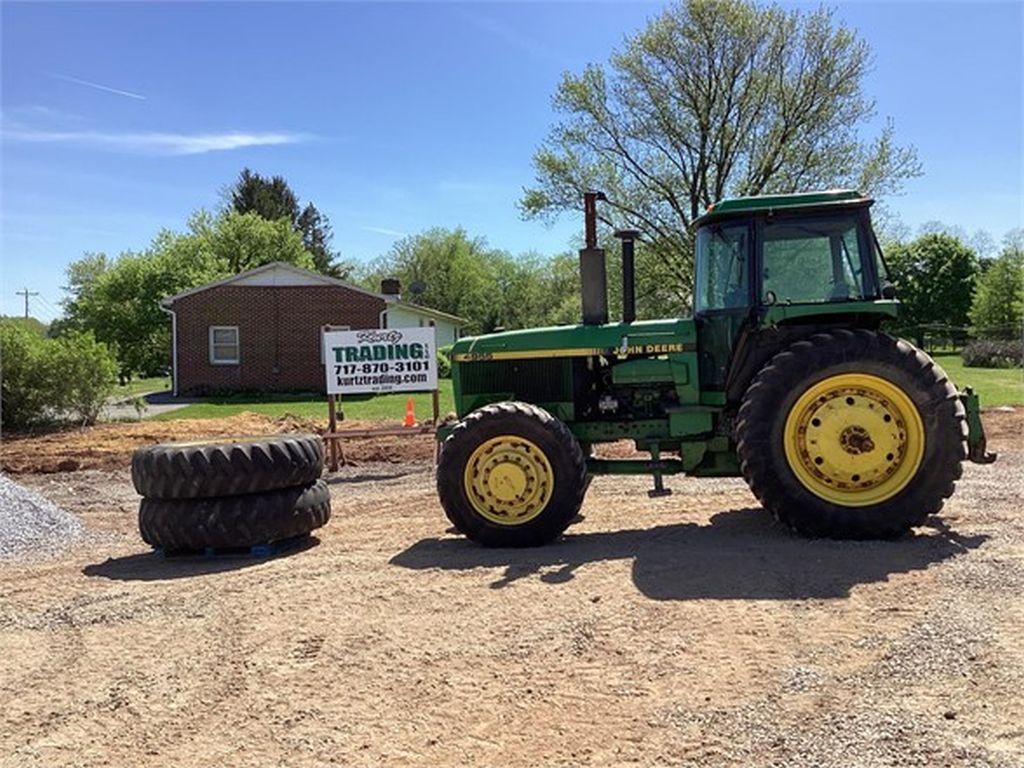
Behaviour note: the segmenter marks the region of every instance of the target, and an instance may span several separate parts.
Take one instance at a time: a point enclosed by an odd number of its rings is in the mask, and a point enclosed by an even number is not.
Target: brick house
[[[195,395],[221,391],[322,391],[325,377],[322,359],[321,334],[327,327],[335,330],[422,326],[435,326],[438,346],[452,343],[458,336],[463,319],[401,300],[398,281],[384,280],[380,294],[282,262],[274,262],[164,299],[159,303],[172,319],[172,370],[174,395]]]

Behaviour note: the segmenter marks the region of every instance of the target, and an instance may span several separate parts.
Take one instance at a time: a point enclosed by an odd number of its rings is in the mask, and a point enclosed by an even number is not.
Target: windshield
[[[696,276],[695,311],[700,312],[708,310],[749,307],[749,272],[748,267],[749,225],[745,223],[704,226],[698,230],[696,242]]]
[[[816,303],[863,299],[868,293],[863,266],[857,214],[852,213],[813,218],[783,219],[767,223],[764,228],[762,271],[762,289],[764,297],[773,296],[775,301],[782,303]]]

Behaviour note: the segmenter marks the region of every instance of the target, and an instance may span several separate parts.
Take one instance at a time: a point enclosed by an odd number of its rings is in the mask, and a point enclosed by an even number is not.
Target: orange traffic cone
[[[404,427],[412,427],[416,425],[416,421],[413,398],[409,397],[407,400],[406,405],[404,423]]]

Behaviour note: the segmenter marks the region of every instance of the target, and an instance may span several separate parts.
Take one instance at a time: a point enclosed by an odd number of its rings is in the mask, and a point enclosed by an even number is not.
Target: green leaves
[[[596,187],[610,198],[601,215],[607,227],[640,229],[678,295],[688,298],[692,273],[691,223],[711,204],[724,197],[838,187],[857,187],[867,194],[888,194],[921,171],[913,149],[897,145],[891,123],[873,138],[861,136],[875,109],[861,87],[869,65],[869,47],[852,31],[836,22],[830,10],[791,10],[739,0],[692,0],[671,7],[613,52],[607,65],[589,64],[581,73],[565,75],[552,101],[560,117],[534,157],[537,185],[525,191],[520,203],[523,215],[548,217],[580,209],[582,192]]]
[[[3,361],[2,379],[3,427],[24,428],[45,420],[67,415],[77,416],[84,424],[94,423],[114,388],[117,365],[114,357],[107,346],[97,341],[92,333],[68,332],[56,339],[45,338],[10,320],[2,320],[0,324],[0,357]]]
[[[311,257],[312,270],[336,277],[344,277],[351,269],[351,265],[337,262],[338,254],[332,251],[330,247],[333,234],[329,220],[311,202],[300,210],[298,198],[283,176],[264,177],[245,167],[237,180],[227,191],[230,211],[241,214],[253,214],[270,222],[285,221],[290,228],[300,235],[302,245]],[[281,259],[297,263],[289,259]]]
[[[993,339],[1007,339],[1020,338],[1024,321],[1024,249],[1018,241],[1021,237],[1021,230],[1010,234],[1000,255],[989,263],[980,277],[970,310],[970,320],[982,337]]]
[[[401,281],[404,299],[463,317],[469,321],[464,331],[473,334],[489,332],[500,326],[509,329],[579,323],[581,319],[579,266],[577,253],[566,253],[548,257],[533,253],[515,255],[489,247],[483,238],[473,238],[461,229],[433,229],[398,241],[388,254],[374,261],[361,275],[360,282],[370,290],[378,290],[381,278],[396,277]],[[675,285],[649,244],[641,243],[637,249],[636,273],[638,316],[649,318],[680,315],[683,304]],[[618,240],[610,238],[606,241],[610,313],[612,317],[621,316],[621,264]],[[421,283],[426,290],[416,296],[409,292],[413,283]]]
[[[227,212],[216,216],[201,210],[190,216],[187,233],[159,232],[146,252],[124,252],[114,260],[100,254],[89,254],[68,267],[68,291],[71,297],[65,302],[66,318],[59,324],[62,329],[87,329],[116,352],[122,375],[155,374],[165,369],[170,358],[170,330],[167,315],[160,310],[159,300],[193,287],[274,261],[283,261],[312,270],[315,265],[299,234],[284,219],[268,220],[254,213]]]
[[[909,243],[890,246],[885,255],[891,278],[897,289],[902,306],[900,319],[903,324],[917,327],[918,341],[923,334],[920,326],[932,324],[966,327],[978,264],[974,252],[955,237],[942,233],[929,233]]]

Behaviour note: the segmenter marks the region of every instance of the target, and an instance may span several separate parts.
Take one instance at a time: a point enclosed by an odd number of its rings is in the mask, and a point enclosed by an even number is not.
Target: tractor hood
[[[674,352],[690,352],[696,350],[696,335],[694,321],[690,319],[668,319],[597,325],[583,325],[561,326],[510,331],[460,339],[452,346],[451,358],[453,362],[573,357],[589,357],[599,355],[614,355],[618,357],[633,357],[659,355]]]

